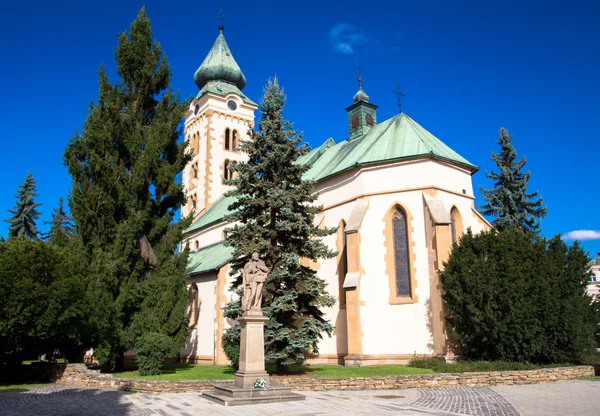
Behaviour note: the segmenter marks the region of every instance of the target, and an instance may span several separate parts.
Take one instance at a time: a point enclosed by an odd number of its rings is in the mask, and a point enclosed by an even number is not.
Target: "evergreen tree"
[[[527,184],[530,178],[530,172],[522,172],[527,162],[525,158],[516,161],[517,154],[512,144],[512,138],[506,129],[501,128],[499,132],[500,136],[496,143],[501,146],[500,154],[492,153],[492,159],[499,168],[499,172],[486,173],[487,177],[493,180],[494,188],[487,190],[480,188],[483,198],[488,204],[478,207],[484,215],[494,217],[493,224],[497,230],[501,231],[508,228],[515,227],[525,232],[540,233],[540,220],[547,214],[547,208],[543,204],[542,198],[538,196],[538,191],[531,193],[527,193]]]
[[[93,303],[91,320],[96,332],[97,356],[105,366],[113,368],[122,363],[123,352],[132,347],[142,334],[149,332],[165,334],[173,341],[172,352],[176,353],[184,344],[187,333],[185,311],[187,296],[187,251],[177,252],[183,230],[190,224],[190,219],[174,220],[177,211],[186,200],[180,182],[180,174],[190,158],[185,141],[180,142],[183,115],[188,105],[170,87],[171,69],[159,43],[152,39],[151,24],[143,8],[127,31],[119,35],[115,54],[119,79],[111,85],[104,67],[100,68],[99,99],[90,106],[83,130],[72,138],[64,154],[64,161],[73,179],[70,204],[79,235],[86,252],[90,282],[87,293]]]
[[[596,321],[590,297],[586,294],[586,283],[589,276],[588,256],[577,243],[569,248],[557,235],[549,241],[543,238],[532,239],[528,234],[513,228],[500,232],[494,230],[475,235],[469,230],[453,248],[441,276],[441,284],[449,336],[462,358],[469,360],[497,360],[540,363],[577,363],[593,350]]]
[[[264,286],[263,313],[270,318],[265,327],[265,360],[277,362],[278,371],[283,371],[289,365],[303,360],[308,352],[318,353],[318,344],[323,332],[331,336],[333,327],[324,317],[322,308],[333,306],[334,300],[326,291],[324,281],[317,276],[316,271],[306,266],[306,258],[316,262],[321,258],[329,258],[335,255],[319,238],[334,233],[335,229],[319,229],[313,225],[314,217],[323,207],[313,205],[319,196],[314,192],[314,182],[302,180],[302,176],[310,167],[296,163],[299,157],[307,153],[307,145],[301,145],[302,138],[282,116],[286,98],[276,78],[266,86],[260,106],[262,117],[259,123],[259,131],[249,130],[251,139],[241,144],[242,150],[249,155],[248,161],[234,165],[231,169],[238,173],[228,183],[236,187],[226,194],[237,199],[229,208],[234,213],[227,220],[237,224],[228,230],[227,244],[235,248],[230,270],[238,276],[231,288],[239,293],[242,280],[240,270],[254,252],[258,252],[271,271]],[[236,352],[239,345],[239,328],[235,326],[226,331],[222,339],[232,361],[237,362]],[[227,304],[224,309],[224,316],[234,319],[241,315],[241,303],[239,299]]]
[[[44,241],[48,241],[52,244],[62,247],[66,246],[68,242],[74,235],[74,228],[73,219],[64,211],[64,202],[63,197],[60,197],[58,208],[53,209],[52,216],[52,221],[43,223],[51,226],[49,231],[43,234],[42,238]]]
[[[31,239],[37,238],[38,230],[37,232],[36,222],[40,214],[37,209],[41,204],[35,202],[34,198],[38,196],[35,185],[35,180],[31,172],[28,172],[23,184],[19,186],[16,196],[17,202],[13,210],[7,210],[14,216],[4,221],[9,222],[9,238],[24,237]]]

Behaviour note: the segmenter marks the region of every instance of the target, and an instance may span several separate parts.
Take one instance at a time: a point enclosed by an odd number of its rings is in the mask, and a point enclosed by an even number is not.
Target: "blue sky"
[[[31,1],[11,2],[2,6],[0,81],[1,172],[0,209],[3,219],[11,216],[5,209],[14,207],[14,192],[30,169],[36,178],[44,221],[70,187],[70,178],[62,162],[62,154],[71,135],[83,124],[89,103],[97,97],[97,70],[103,62],[114,79],[116,34],[125,30],[144,3],[151,19],[155,38],[161,43],[173,68],[172,84],[186,98],[198,92],[192,77],[217,36],[218,12],[223,8],[226,39],[248,82],[244,92],[257,102],[267,79],[276,73],[289,96],[286,115],[314,147],[331,136],[337,141],[347,138],[346,110],[356,90],[357,65],[363,68],[364,88],[378,108],[378,120],[385,120],[397,112],[396,98],[392,93],[398,79],[405,94],[403,111],[482,170],[473,176],[474,186],[491,187],[484,173],[495,168],[489,153],[499,150],[494,142],[501,125],[510,130],[518,154],[526,156],[531,173],[530,190],[539,190],[549,210],[542,224],[545,236],[561,233],[587,238],[582,245],[593,254],[600,251],[600,197],[598,157],[600,153],[600,0],[591,1],[388,1],[211,2],[111,1],[100,2]],[[0,235],[6,235],[6,223],[0,224]],[[477,203],[483,202],[476,191]]]

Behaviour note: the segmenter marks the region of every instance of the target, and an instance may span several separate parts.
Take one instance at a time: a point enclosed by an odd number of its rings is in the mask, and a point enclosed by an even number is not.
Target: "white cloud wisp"
[[[350,55],[354,54],[357,46],[364,45],[367,41],[367,39],[363,32],[358,30],[355,26],[347,23],[341,23],[334,26],[329,32],[329,41],[334,52]]]
[[[576,230],[565,233],[562,237],[565,240],[578,240],[582,241],[589,240],[596,240],[600,239],[600,231],[594,230]]]

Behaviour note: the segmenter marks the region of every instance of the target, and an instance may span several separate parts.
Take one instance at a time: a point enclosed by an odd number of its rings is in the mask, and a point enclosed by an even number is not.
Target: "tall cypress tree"
[[[236,187],[227,194],[237,199],[229,208],[234,212],[228,219],[237,224],[228,230],[227,244],[235,248],[230,270],[238,275],[231,289],[239,290],[242,280],[240,270],[254,251],[258,252],[271,271],[264,286],[263,313],[270,318],[265,327],[265,359],[277,362],[278,370],[282,371],[289,365],[303,360],[307,352],[318,352],[318,342],[324,333],[331,335],[333,327],[324,317],[322,308],[333,306],[335,300],[326,291],[324,281],[318,277],[316,271],[308,267],[303,259],[315,261],[336,255],[319,239],[336,231],[330,228],[320,229],[313,225],[314,217],[323,207],[314,205],[318,197],[314,190],[314,182],[302,180],[302,176],[311,166],[296,164],[297,159],[308,152],[307,146],[302,143],[302,136],[292,129],[292,124],[282,117],[286,98],[276,78],[266,86],[260,106],[262,117],[259,122],[259,131],[250,130],[251,140],[241,143],[242,150],[248,154],[248,161],[234,165],[231,169],[238,173],[228,183]],[[234,319],[241,315],[240,299],[227,303],[224,309],[224,316]],[[233,346],[239,345],[239,327],[228,328],[223,338],[226,345]],[[236,361],[235,348],[229,354],[232,361]]]
[[[173,340],[172,353],[176,353],[184,344],[187,332],[185,312],[187,297],[187,251],[176,252],[183,231],[190,223],[189,219],[174,221],[176,212],[186,200],[178,178],[190,157],[186,150],[187,143],[179,140],[182,134],[181,120],[188,105],[169,87],[171,70],[159,43],[152,39],[150,22],[143,8],[127,31],[119,35],[115,54],[119,79],[112,85],[104,68],[100,68],[99,99],[90,106],[83,130],[72,138],[64,155],[64,161],[73,179],[70,204],[79,235],[86,250],[90,280],[88,291],[93,301],[92,323],[97,332],[97,355],[102,364],[113,368],[122,361],[123,352],[132,347],[144,332],[155,332],[167,335]]]
[[[504,127],[499,130],[500,137],[496,142],[501,148],[500,154],[492,153],[492,159],[499,169],[499,173],[486,173],[487,177],[493,180],[494,188],[487,190],[479,188],[487,204],[478,207],[484,215],[494,217],[493,224],[498,231],[514,227],[525,232],[540,233],[540,220],[547,214],[547,208],[543,204],[542,198],[538,196],[538,191],[529,193],[527,191],[530,172],[522,172],[527,162],[525,158],[516,161],[517,153],[512,144],[512,138]]]
[[[42,234],[42,239],[60,247],[66,246],[74,234],[74,228],[73,219],[64,211],[64,201],[63,197],[60,197],[59,202],[59,206],[52,211],[52,221],[43,223],[50,226],[49,232]]]
[[[7,210],[14,216],[4,221],[9,223],[9,238],[23,237],[31,239],[37,238],[38,234],[36,222],[40,214],[37,209],[41,204],[35,202],[34,198],[38,196],[35,185],[35,180],[31,172],[28,172],[22,185],[20,185],[15,196],[17,202],[14,209]]]

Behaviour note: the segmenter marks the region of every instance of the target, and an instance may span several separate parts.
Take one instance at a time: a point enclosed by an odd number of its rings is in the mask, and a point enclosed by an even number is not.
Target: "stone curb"
[[[434,374],[370,377],[330,378],[310,378],[298,376],[273,376],[273,381],[277,384],[300,391],[404,389],[413,388],[470,386],[495,386],[533,384],[575,379],[594,376],[594,366],[577,366],[516,371],[501,371]],[[61,377],[56,382],[61,384],[150,393],[164,393],[199,392],[212,390],[215,384],[231,384],[234,380],[201,380],[179,381],[150,380],[115,377],[111,374],[102,374],[97,370],[90,370],[83,364],[68,364]]]

